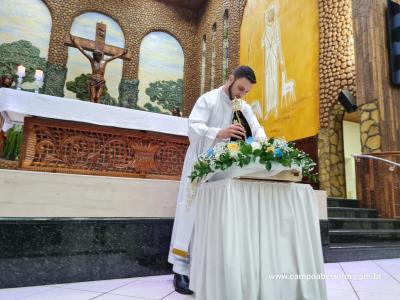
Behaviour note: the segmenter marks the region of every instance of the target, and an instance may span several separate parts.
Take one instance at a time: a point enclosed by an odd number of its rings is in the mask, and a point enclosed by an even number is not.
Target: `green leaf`
[[[241,145],[240,150],[240,152],[246,155],[251,155],[252,153],[252,148],[250,144],[243,143],[245,144]]]
[[[260,155],[262,151],[261,149],[255,149],[253,152],[254,157],[259,156],[260,156]]]
[[[7,160],[16,160],[18,159],[23,138],[23,132],[20,130],[15,129],[17,128],[12,128],[7,132],[7,136],[3,150],[3,157]]]

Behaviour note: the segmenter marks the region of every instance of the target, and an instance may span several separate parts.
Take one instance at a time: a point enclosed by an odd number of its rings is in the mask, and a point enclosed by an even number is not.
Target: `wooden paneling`
[[[388,30],[386,12],[387,4],[387,0],[353,0],[354,43],[356,60],[357,103],[359,106],[363,104],[378,100],[380,112],[380,127],[382,151],[399,151],[400,131],[399,117],[400,113],[400,88],[391,84],[388,43]]]
[[[75,122],[38,118],[25,118],[24,125],[24,142],[21,150],[20,165],[21,169],[36,171],[109,176],[131,177],[180,180],[184,158],[189,142],[187,137],[158,133],[101,126]]]
[[[390,218],[400,218],[400,168],[395,168],[394,170],[390,170],[391,165],[387,163],[380,161],[364,158],[356,160],[357,194],[358,199],[360,199],[362,207],[367,208],[373,208],[378,210],[379,217]],[[395,152],[390,152],[374,153],[373,156],[389,160],[400,163],[400,151]]]

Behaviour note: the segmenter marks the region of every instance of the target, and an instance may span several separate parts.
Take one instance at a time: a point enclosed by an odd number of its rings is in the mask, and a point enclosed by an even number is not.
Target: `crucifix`
[[[77,48],[91,63],[92,73],[89,82],[91,101],[97,103],[99,102],[102,95],[105,84],[104,76],[106,64],[115,59],[120,58],[130,60],[132,56],[127,49],[120,48],[115,46],[105,44],[106,30],[106,25],[102,23],[96,23],[96,32],[95,41],[90,40],[74,36],[70,34],[65,39],[64,43],[68,46]],[[92,51],[94,53],[90,57],[84,50]],[[109,58],[105,59],[104,55],[112,56]]]

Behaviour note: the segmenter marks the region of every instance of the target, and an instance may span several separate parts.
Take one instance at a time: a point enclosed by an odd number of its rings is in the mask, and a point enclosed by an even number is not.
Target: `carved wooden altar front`
[[[164,179],[170,179],[175,180],[180,179],[185,154],[189,143],[187,137],[151,132],[108,127],[75,122],[31,117],[26,117],[24,128],[24,143],[21,151],[20,168],[25,170],[94,175]]]

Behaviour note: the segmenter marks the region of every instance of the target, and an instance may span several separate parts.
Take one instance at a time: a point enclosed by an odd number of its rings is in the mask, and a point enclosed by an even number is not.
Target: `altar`
[[[197,299],[208,300],[284,300],[295,300],[299,299],[316,300],[327,299],[325,283],[321,277],[324,272],[322,249],[319,227],[318,208],[313,189],[309,185],[266,181],[228,179],[203,184],[198,189],[194,204],[196,208],[196,219],[190,277],[190,289],[194,291]]]
[[[1,88],[0,93],[0,112],[4,120],[2,128],[5,132],[15,124],[24,124],[24,139],[19,160],[19,168],[24,170],[79,174],[179,180],[186,150],[188,146],[187,131],[187,119],[178,117],[76,100]]]

